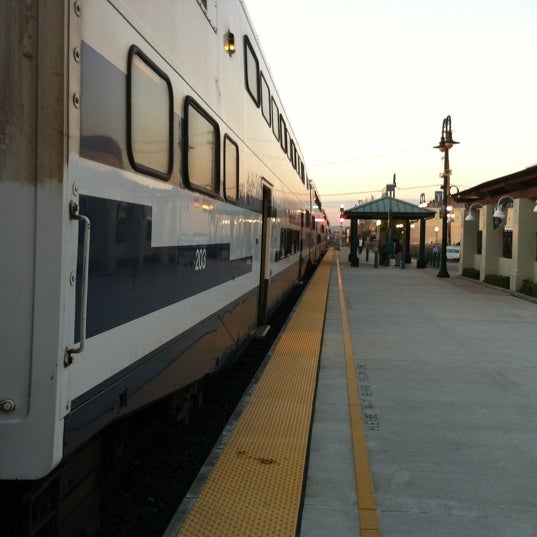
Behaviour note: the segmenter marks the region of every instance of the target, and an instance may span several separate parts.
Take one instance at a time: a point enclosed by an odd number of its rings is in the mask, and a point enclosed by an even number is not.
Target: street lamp
[[[459,142],[453,141],[451,127],[451,118],[449,115],[443,120],[442,127],[441,139],[438,146],[434,147],[445,153],[444,160],[443,182],[442,217],[442,240],[441,251],[440,268],[437,277],[441,277],[445,278],[450,276],[447,270],[447,258],[446,254],[447,244],[447,206],[450,189],[450,179],[451,171],[449,167],[449,149]]]

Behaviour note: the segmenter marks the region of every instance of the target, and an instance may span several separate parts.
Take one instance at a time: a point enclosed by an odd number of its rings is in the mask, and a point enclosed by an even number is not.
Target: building
[[[461,242],[461,271],[472,269],[479,271],[479,278],[482,282],[487,275],[496,275],[509,278],[509,287],[511,291],[519,291],[524,280],[537,281],[537,165],[484,183],[458,193],[456,202],[465,204],[465,216],[463,222]]]

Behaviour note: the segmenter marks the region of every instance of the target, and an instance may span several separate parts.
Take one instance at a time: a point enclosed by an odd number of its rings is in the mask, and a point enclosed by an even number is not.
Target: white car
[[[460,258],[460,246],[447,246],[446,249],[446,258],[447,260],[458,261]]]

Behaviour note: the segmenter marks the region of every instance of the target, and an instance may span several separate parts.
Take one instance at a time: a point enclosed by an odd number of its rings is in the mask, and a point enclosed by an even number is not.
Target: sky
[[[441,151],[433,148],[440,141],[443,119],[450,114],[454,141],[461,142],[449,152],[451,183],[461,190],[537,164],[537,70],[535,62],[537,51],[537,0],[313,0],[244,0],[265,57],[305,160],[309,178],[313,180],[331,224],[339,224],[339,207],[351,208],[361,201],[379,197],[396,174],[396,197],[418,204],[421,192],[430,201],[441,187],[444,165]]]

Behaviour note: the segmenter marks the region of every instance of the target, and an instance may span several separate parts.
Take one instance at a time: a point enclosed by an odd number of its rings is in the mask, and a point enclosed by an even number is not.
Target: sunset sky
[[[244,0],[274,79],[304,156],[310,178],[314,180],[331,223],[338,223],[339,206],[352,207],[360,200],[377,198],[395,173],[397,178],[396,197],[417,203],[422,192],[431,200],[443,180],[438,176],[443,169],[442,153],[433,148],[440,140],[443,119],[451,114],[454,140],[461,142],[450,151],[451,183],[463,189],[537,164],[537,73],[534,57],[537,52],[537,0],[404,0]]]

